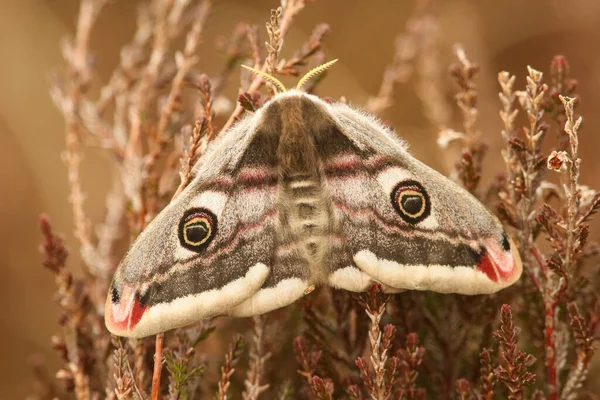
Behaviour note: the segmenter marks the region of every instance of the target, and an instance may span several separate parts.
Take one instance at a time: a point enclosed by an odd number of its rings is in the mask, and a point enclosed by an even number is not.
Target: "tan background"
[[[56,358],[49,346],[49,336],[59,330],[56,321],[57,309],[52,300],[54,286],[51,275],[39,265],[37,218],[42,211],[50,215],[56,229],[66,233],[70,249],[76,249],[71,232],[71,218],[67,195],[66,170],[59,156],[64,146],[62,118],[48,96],[48,72],[61,64],[58,41],[73,30],[78,4],[75,0],[0,0],[0,303],[2,307],[0,314],[0,399],[22,398],[27,394],[31,374],[29,365],[31,354],[42,354],[54,368]],[[454,0],[440,2],[439,13],[442,32],[441,58],[445,69],[451,58],[451,47],[454,42],[464,43],[471,58],[483,67],[478,81],[480,89],[480,126],[492,148],[486,164],[489,173],[502,170],[498,150],[500,143],[496,75],[502,68],[519,75],[518,86],[522,87],[527,63],[546,72],[552,55],[562,53],[570,59],[573,76],[579,78],[583,103],[579,109],[585,121],[581,136],[583,165],[582,182],[598,188],[600,168],[599,156],[600,96],[600,2],[592,0],[565,1],[517,0],[489,1],[467,1]],[[293,49],[307,37],[316,23],[329,22],[332,32],[326,43],[328,58],[341,58],[320,90],[320,94],[335,97],[344,95],[359,104],[378,89],[381,74],[393,55],[393,38],[402,31],[413,6],[411,1],[383,0],[319,0],[306,8],[297,19],[283,49]],[[410,143],[414,154],[439,169],[448,170],[435,143],[436,129],[428,124],[413,88],[408,85],[397,89],[396,104],[385,115]],[[229,35],[237,21],[244,20],[264,26],[270,8],[277,5],[276,0],[215,0],[210,26],[205,36],[200,67],[210,74],[217,72],[221,61],[214,49],[215,37]],[[132,33],[136,1],[120,0],[106,8],[91,39],[102,82],[118,60],[118,49]],[[104,196],[109,180],[106,158],[102,150],[87,150],[83,166],[83,182],[87,195],[86,208],[93,222],[99,220],[103,213]],[[448,78],[444,90],[450,99],[452,87]],[[74,255],[70,264],[77,268],[78,258]]]

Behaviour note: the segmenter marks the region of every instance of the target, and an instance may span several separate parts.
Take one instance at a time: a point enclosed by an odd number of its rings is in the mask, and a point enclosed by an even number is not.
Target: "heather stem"
[[[525,142],[527,150],[526,159],[526,164],[522,166],[524,169],[521,175],[523,192],[519,203],[521,238],[521,254],[527,262],[529,251],[533,246],[534,240],[531,230],[530,217],[534,206],[533,201],[535,197],[535,188],[533,184],[533,177],[537,176],[538,172],[535,167],[536,157],[538,150],[538,142],[541,138],[541,132],[543,132],[541,125],[541,118],[543,114],[541,99],[547,88],[542,82],[543,74],[528,66],[527,89],[526,94],[520,99],[527,113],[530,122],[530,126],[524,129],[525,133]]]
[[[245,389],[241,396],[245,400],[257,400],[263,392],[269,388],[269,384],[264,384],[265,362],[271,357],[271,353],[265,351],[265,324],[266,318],[262,315],[253,317],[254,323],[253,345],[250,350],[250,366],[247,372],[247,377],[244,383]]]
[[[365,310],[371,322],[371,329],[369,333],[369,339],[371,344],[372,350],[371,362],[373,366],[375,374],[375,386],[376,390],[375,393],[371,393],[372,399],[383,399],[385,390],[384,384],[385,374],[385,365],[387,361],[387,352],[385,348],[382,352],[381,346],[382,334],[380,326],[381,315],[385,308],[385,303],[380,308],[373,313],[369,312],[369,310]]]
[[[359,368],[361,377],[365,384],[370,395],[373,400],[384,400],[389,399],[393,384],[396,377],[396,372],[398,361],[396,357],[389,358],[388,354],[391,350],[392,342],[396,330],[394,326],[388,324],[382,332],[380,325],[381,319],[391,295],[383,294],[380,285],[375,283],[368,290],[366,294],[361,295],[361,299],[365,306],[365,311],[369,318],[371,323],[368,337],[371,348],[371,353],[370,360],[372,367],[372,372],[368,369],[367,364],[361,356],[356,360],[356,364]]]
[[[571,268],[576,219],[579,203],[578,183],[580,160],[578,157],[578,136],[577,138],[578,129],[582,121],[581,117],[574,121],[574,98],[559,96],[565,108],[565,113],[567,118],[564,129],[569,136],[570,147],[569,178],[569,187],[566,194],[567,204],[567,243],[565,251],[564,268],[567,273],[567,277]]]
[[[283,11],[279,25],[279,37],[284,38],[291,25],[292,22],[295,16],[301,11],[305,4],[305,0],[290,0],[286,2],[286,6]],[[244,109],[242,105],[238,103],[235,109],[221,130],[221,133],[225,132],[234,124],[244,111]],[[247,93],[251,94],[257,91],[264,83],[264,78],[260,75],[257,74],[246,91]],[[266,71],[269,65],[266,59],[262,66],[261,70]]]
[[[154,368],[152,380],[151,400],[158,400],[159,396],[160,388],[160,384],[162,365],[162,354],[164,337],[164,333],[160,333],[156,335],[155,347],[154,362]]]

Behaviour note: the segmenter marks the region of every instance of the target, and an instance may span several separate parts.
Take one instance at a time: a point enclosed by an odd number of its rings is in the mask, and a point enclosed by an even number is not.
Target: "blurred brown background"
[[[58,330],[57,309],[52,300],[54,285],[51,274],[39,265],[37,217],[43,211],[50,215],[56,229],[64,232],[73,254],[69,264],[77,268],[78,260],[67,196],[66,170],[59,156],[64,147],[63,120],[48,96],[48,73],[61,64],[59,45],[61,38],[73,32],[79,2],[74,0],[0,0],[0,244],[0,301],[3,306],[0,316],[0,342],[2,346],[0,361],[0,399],[24,398],[31,378],[31,355],[42,354],[54,372],[56,357],[49,345],[49,337]],[[585,118],[581,133],[582,183],[598,188],[600,170],[598,129],[600,121],[600,54],[597,50],[600,39],[600,2],[592,0],[574,2],[505,0],[501,2],[452,0],[440,2],[437,9],[441,31],[440,61],[445,71],[452,58],[452,46],[456,41],[464,44],[471,60],[479,63],[480,125],[491,148],[486,164],[488,173],[503,171],[499,154],[501,121],[498,116],[497,73],[504,69],[518,76],[518,88],[522,89],[527,64],[546,72],[553,54],[564,54],[571,63],[571,75],[579,79],[582,103],[578,110]],[[284,45],[283,57],[306,39],[317,22],[328,22],[331,27],[331,36],[325,41],[327,57],[340,59],[318,91],[323,96],[344,96],[359,105],[378,90],[382,73],[392,57],[394,37],[402,32],[414,6],[413,1],[381,0],[317,0],[299,15]],[[443,164],[436,142],[437,129],[428,122],[422,111],[422,105],[412,81],[397,89],[394,106],[383,115],[408,140],[415,155],[439,169],[449,172],[452,163]],[[236,22],[244,20],[264,26],[271,9],[279,4],[274,0],[215,0],[209,27],[204,36],[200,67],[210,75],[219,70],[222,60],[215,48],[216,38],[229,36]],[[106,80],[118,60],[120,46],[133,34],[136,1],[120,0],[105,8],[92,37],[92,51],[96,54],[100,81]],[[92,222],[103,216],[104,197],[110,179],[107,158],[101,149],[87,149],[82,169],[84,189],[87,193],[86,208]],[[454,87],[448,77],[440,89],[450,102]],[[455,107],[448,103],[454,115],[453,128],[461,128]]]

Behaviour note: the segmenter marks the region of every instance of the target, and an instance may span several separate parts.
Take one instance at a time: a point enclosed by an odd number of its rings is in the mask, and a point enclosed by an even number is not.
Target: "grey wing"
[[[240,122],[223,138],[211,146],[199,162],[195,178],[185,190],[154,219],[138,238],[117,269],[107,298],[105,320],[110,331],[121,336],[142,337],[189,324],[203,318],[229,312],[261,291],[263,287],[276,284],[281,275],[273,265],[276,260],[278,216],[278,183],[274,139],[258,129],[255,117]]]
[[[327,105],[335,123],[335,128],[315,135],[322,165],[324,180],[331,199],[336,239],[332,248],[330,284],[352,290],[363,290],[368,283],[367,276],[395,289],[413,289],[470,294],[494,292],[513,283],[520,275],[522,268],[518,252],[499,222],[478,200],[450,180],[410,156],[402,143],[376,120],[341,104]]]

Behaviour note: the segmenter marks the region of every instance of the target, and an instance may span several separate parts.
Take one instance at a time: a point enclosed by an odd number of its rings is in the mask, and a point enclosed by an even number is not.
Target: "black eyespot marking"
[[[210,230],[208,222],[204,220],[188,225],[185,229],[185,233],[187,241],[194,243],[199,243],[203,241],[209,234]]]
[[[409,223],[414,224],[421,222],[429,216],[431,207],[429,198],[427,193],[421,184],[413,180],[407,180],[398,183],[391,193],[391,199],[393,207],[404,220]]]
[[[111,291],[111,302],[114,304],[118,304],[120,301],[120,295],[116,287],[116,286],[113,285]]]
[[[179,224],[178,234],[181,245],[185,248],[192,251],[199,252],[206,248],[215,236],[217,229],[217,218],[212,212],[204,208],[194,208],[186,211]]]
[[[409,214],[413,215],[418,214],[421,210],[423,206],[423,200],[422,196],[414,195],[406,195],[401,198],[402,208]]]
[[[510,242],[506,233],[503,233],[502,236],[501,243],[503,248],[506,252],[510,251],[511,247]]]

